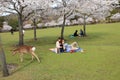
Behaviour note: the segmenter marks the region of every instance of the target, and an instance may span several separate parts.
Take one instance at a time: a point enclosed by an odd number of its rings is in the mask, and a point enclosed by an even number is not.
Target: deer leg
[[[20,61],[23,62],[23,53],[21,53],[20,56]]]
[[[31,55],[32,57],[32,62],[34,58],[34,57],[35,56]]]
[[[39,63],[40,61],[37,55],[33,52],[32,51],[32,55],[38,60]]]

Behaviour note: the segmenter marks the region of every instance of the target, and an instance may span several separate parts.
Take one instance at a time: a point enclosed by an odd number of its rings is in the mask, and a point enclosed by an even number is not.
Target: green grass
[[[31,56],[29,55],[25,55],[24,57],[24,61],[22,64],[19,59],[19,55],[12,56],[11,53],[12,46],[16,45],[18,42],[18,32],[15,32],[14,36],[9,33],[1,33],[3,45],[6,55],[7,63],[13,63],[18,64],[17,68],[9,73],[12,74],[8,77],[2,77],[2,72],[0,72],[0,80],[120,80],[120,75],[119,77],[120,71],[120,23],[113,23],[111,24],[101,24],[91,25],[87,25],[87,37],[81,38],[69,38],[70,33],[71,35],[77,28],[78,30],[83,27],[81,26],[65,27],[65,39],[67,43],[72,43],[70,42],[76,41],[78,42],[80,47],[86,50],[85,51],[84,53],[77,52],[77,53],[70,54],[72,53],[56,54],[54,53],[49,51],[49,48],[51,48],[55,47],[55,42],[59,35],[60,37],[60,32],[61,28],[57,28],[39,29],[37,31],[37,36],[38,40],[36,41],[33,40],[33,30],[29,30],[25,32],[25,44],[30,45],[34,45],[37,49],[36,48],[36,53],[39,57],[41,59],[41,63],[38,63],[36,59],[32,62],[30,62],[31,58]]]

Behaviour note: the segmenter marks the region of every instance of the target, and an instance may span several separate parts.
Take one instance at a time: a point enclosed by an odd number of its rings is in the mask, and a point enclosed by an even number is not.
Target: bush
[[[18,19],[16,18],[10,18],[9,20],[8,18],[8,23],[11,27],[12,26],[13,29],[16,30],[17,30],[18,24]]]

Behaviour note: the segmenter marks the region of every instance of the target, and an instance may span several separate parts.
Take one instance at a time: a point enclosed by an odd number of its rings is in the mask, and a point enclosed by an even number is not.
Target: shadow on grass
[[[34,43],[34,45],[39,45],[43,46],[46,45],[55,44],[55,43],[59,36],[58,37],[56,36],[44,36],[46,37],[37,38],[37,40],[35,41],[32,39],[26,40],[26,42],[24,43],[28,44],[33,45],[33,41]]]
[[[95,33],[91,32],[92,33],[88,33],[86,37],[80,38],[84,41],[85,40],[95,40],[104,39],[106,35],[107,37],[109,34],[108,33],[98,32]]]
[[[98,40],[101,39],[99,40],[106,38],[104,37],[109,35],[110,34],[103,32],[91,32],[87,33],[87,36],[85,37],[78,37],[70,38],[69,35],[64,35],[65,42],[69,43],[70,41],[70,43],[76,41],[76,42],[83,41],[83,42],[86,41]],[[29,45],[42,46],[49,45],[49,46],[54,44],[55,46],[56,41],[59,36],[45,36],[40,38],[39,36],[35,42],[33,39],[26,40],[25,43]]]
[[[36,58],[33,58],[35,59],[30,61],[29,60],[31,59],[27,58],[24,58],[24,61],[28,61],[30,62],[23,63],[19,63],[24,65],[20,66],[18,64],[14,63],[9,63],[8,66],[9,70],[11,75],[16,73],[16,72],[20,71],[30,65],[35,62],[39,63],[41,63],[43,58],[41,57],[39,57],[40,61],[41,62],[38,62]],[[17,67],[18,67],[18,68],[17,69]]]
[[[31,61],[25,64],[21,67],[13,71],[11,71],[10,75],[12,75],[26,67],[30,65],[33,61]],[[17,67],[18,67],[18,66],[17,65]]]

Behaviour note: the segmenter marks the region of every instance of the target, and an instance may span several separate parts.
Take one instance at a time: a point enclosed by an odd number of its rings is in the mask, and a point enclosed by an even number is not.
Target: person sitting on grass
[[[84,35],[84,33],[82,29],[80,29],[80,37],[83,37]]]
[[[79,47],[77,42],[73,42],[73,43],[69,45],[70,44],[66,43],[64,45],[66,53],[67,52],[72,52],[70,53],[77,52],[84,52],[84,50],[83,49]]]
[[[71,38],[78,37],[79,36],[78,31],[79,30],[75,30],[75,31],[72,35],[68,36]]]
[[[64,46],[64,39],[59,37],[56,42],[56,47],[54,48],[50,48],[49,50],[54,52],[57,53],[63,53],[64,51],[63,44]]]
[[[61,37],[59,43],[60,47],[59,50],[60,48],[60,53],[63,53],[64,51],[64,46],[63,48],[64,44],[64,39],[62,38]]]
[[[68,44],[68,43],[63,44],[64,51],[62,52],[65,52],[69,53],[70,51],[70,53],[77,52],[84,52],[84,50],[83,49],[79,47],[77,42],[73,42],[72,44]],[[53,52],[58,53],[57,50],[59,49],[55,48],[50,48],[49,50]],[[60,51],[60,53],[61,53],[61,52]]]
[[[78,34],[78,30],[75,30],[74,34],[72,35],[75,37],[80,36]]]

